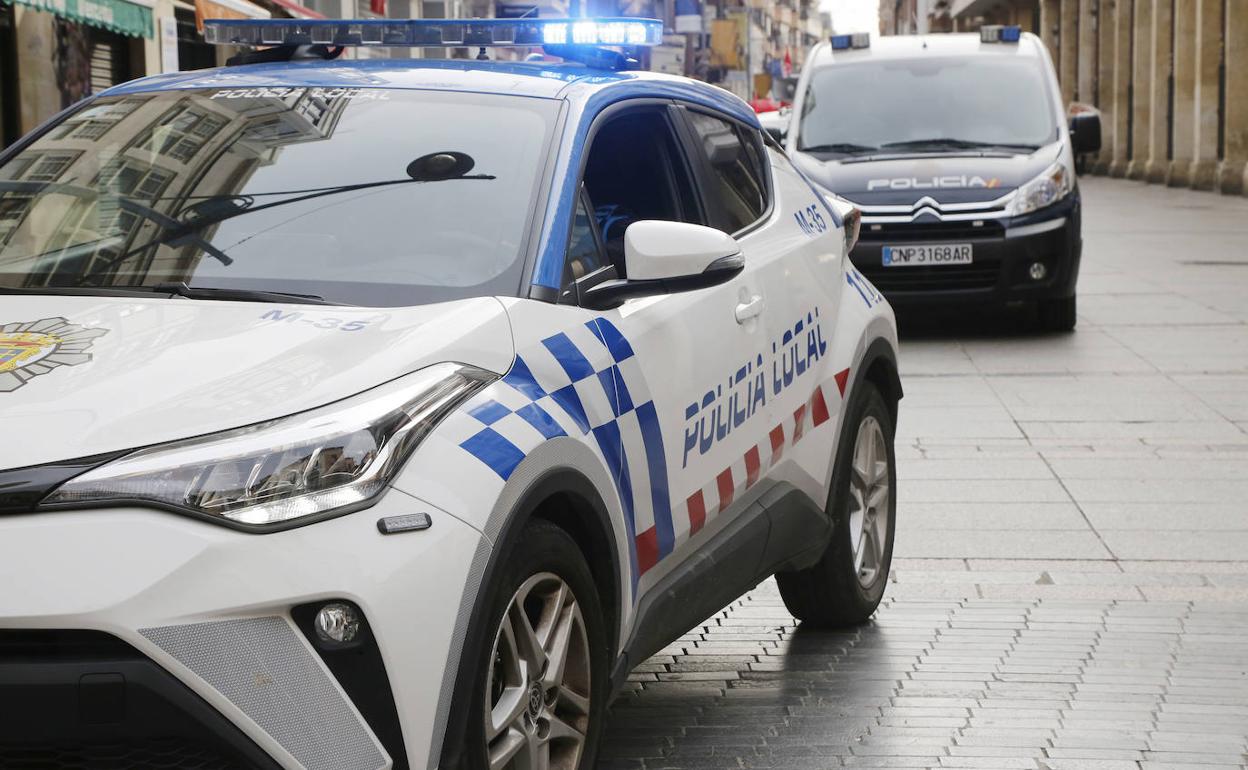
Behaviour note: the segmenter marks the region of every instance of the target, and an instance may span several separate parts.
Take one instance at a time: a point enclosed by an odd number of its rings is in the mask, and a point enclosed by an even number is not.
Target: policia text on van
[[[1051,61],[1040,40],[1013,27],[985,27],[978,36],[965,34],[887,37],[871,42],[866,35],[842,35],[815,47],[799,80],[798,94],[785,142],[797,161],[817,182],[861,207],[862,235],[852,254],[853,263],[895,304],[1035,302],[1045,328],[1071,330],[1076,322],[1076,286],[1081,252],[1080,199],[1074,166],[1075,154],[1099,150],[1100,124],[1096,113],[1078,115],[1068,123]]]

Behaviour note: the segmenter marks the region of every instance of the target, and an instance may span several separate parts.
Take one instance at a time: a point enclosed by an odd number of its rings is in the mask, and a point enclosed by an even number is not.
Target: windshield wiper
[[[850,142],[833,143],[803,147],[799,148],[800,151],[812,153],[826,153],[859,154],[878,151],[880,147],[859,144]]]
[[[983,149],[1002,148],[1034,150],[1039,148],[1035,145],[1020,143],[994,142],[968,140],[946,137],[937,137],[933,138],[885,143],[880,147],[890,149],[918,149],[937,148],[960,149]]]
[[[0,294],[36,294],[86,296],[134,296],[146,294],[163,294],[180,296],[193,299],[225,300],[284,303],[288,302],[327,305],[340,305],[317,295],[263,290],[189,286],[184,282],[166,282],[152,285],[125,285],[90,287],[68,286],[0,287]]]
[[[257,212],[332,195],[397,185],[455,180],[495,180],[494,175],[478,174],[441,178],[403,178],[294,191],[240,195],[207,196],[186,210],[184,221],[162,216],[161,220],[149,216],[161,230],[159,235],[141,244],[134,246],[112,257],[100,261],[77,280],[81,285],[139,252],[159,244],[179,245],[186,239],[227,265],[232,264],[232,259],[194,234],[204,229],[245,214]],[[259,195],[277,195],[294,193],[296,197],[255,205],[255,197]],[[126,206],[130,201],[123,200],[120,205]]]
[[[186,282],[178,282],[164,282],[149,286],[117,287],[138,290],[149,290],[155,293],[165,293],[192,299],[249,301],[254,302],[296,302],[308,304],[339,305],[318,295],[264,290],[190,286]]]

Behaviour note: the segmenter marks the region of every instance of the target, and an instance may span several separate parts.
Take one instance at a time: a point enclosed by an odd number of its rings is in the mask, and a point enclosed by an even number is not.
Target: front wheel
[[[494,594],[490,630],[479,653],[472,710],[468,716],[467,766],[475,770],[588,770],[592,768],[605,705],[607,665],[603,618],[590,570],[572,538],[557,527],[541,520],[529,524],[507,561]]]
[[[839,447],[827,511],[833,522],[833,537],[820,561],[808,570],[776,574],[777,582],[786,607],[798,620],[815,627],[838,627],[859,624],[870,618],[882,599],[891,564],[896,514],[894,428],[892,413],[877,387],[865,381],[859,388],[846,414],[846,424],[854,427]]]

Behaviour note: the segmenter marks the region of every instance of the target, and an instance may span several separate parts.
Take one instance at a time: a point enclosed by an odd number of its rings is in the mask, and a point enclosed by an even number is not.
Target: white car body
[[[386,768],[396,760],[291,616],[291,607],[332,599],[352,601],[363,611],[385,663],[409,767],[438,766],[464,639],[489,566],[536,484],[557,473],[587,480],[605,508],[618,567],[613,649],[623,650],[638,633],[639,609],[714,538],[756,510],[761,496],[782,483],[816,501],[826,501],[845,403],[867,378],[895,382],[896,333],[891,309],[847,261],[840,217],[776,147],[767,146],[772,205],[759,223],[734,237],[746,264],[741,274],[719,286],[628,300],[613,310],[591,310],[527,296],[486,296],[412,307],[345,307],[135,296],[0,295],[0,480],[71,459],[125,452],[269,421],[333,404],[440,362],[455,361],[500,375],[435,425],[380,494],[357,511],[262,535],[131,502],[0,513],[0,630],[97,630],[116,636],[181,681],[283,768]],[[609,84],[559,84],[571,126],[592,121],[596,95],[616,88],[671,97],[714,89],[660,76],[636,75]],[[227,79],[238,87],[280,82],[281,72],[241,70],[179,75],[187,88]],[[5,340],[30,329],[55,335],[60,344],[14,363]],[[432,525],[424,531],[382,535],[379,518],[427,513]],[[555,174],[574,167],[579,140],[569,127],[554,143]],[[448,89],[495,88],[505,77],[483,70],[456,75]],[[169,85],[159,80],[127,86],[131,94]],[[525,85],[542,78],[510,74]]]

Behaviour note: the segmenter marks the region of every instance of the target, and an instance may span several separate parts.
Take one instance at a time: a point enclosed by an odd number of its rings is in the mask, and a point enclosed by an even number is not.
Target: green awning
[[[51,13],[66,19],[106,29],[123,35],[150,38],[154,37],[154,26],[151,8],[122,0],[11,0],[29,7]]]

